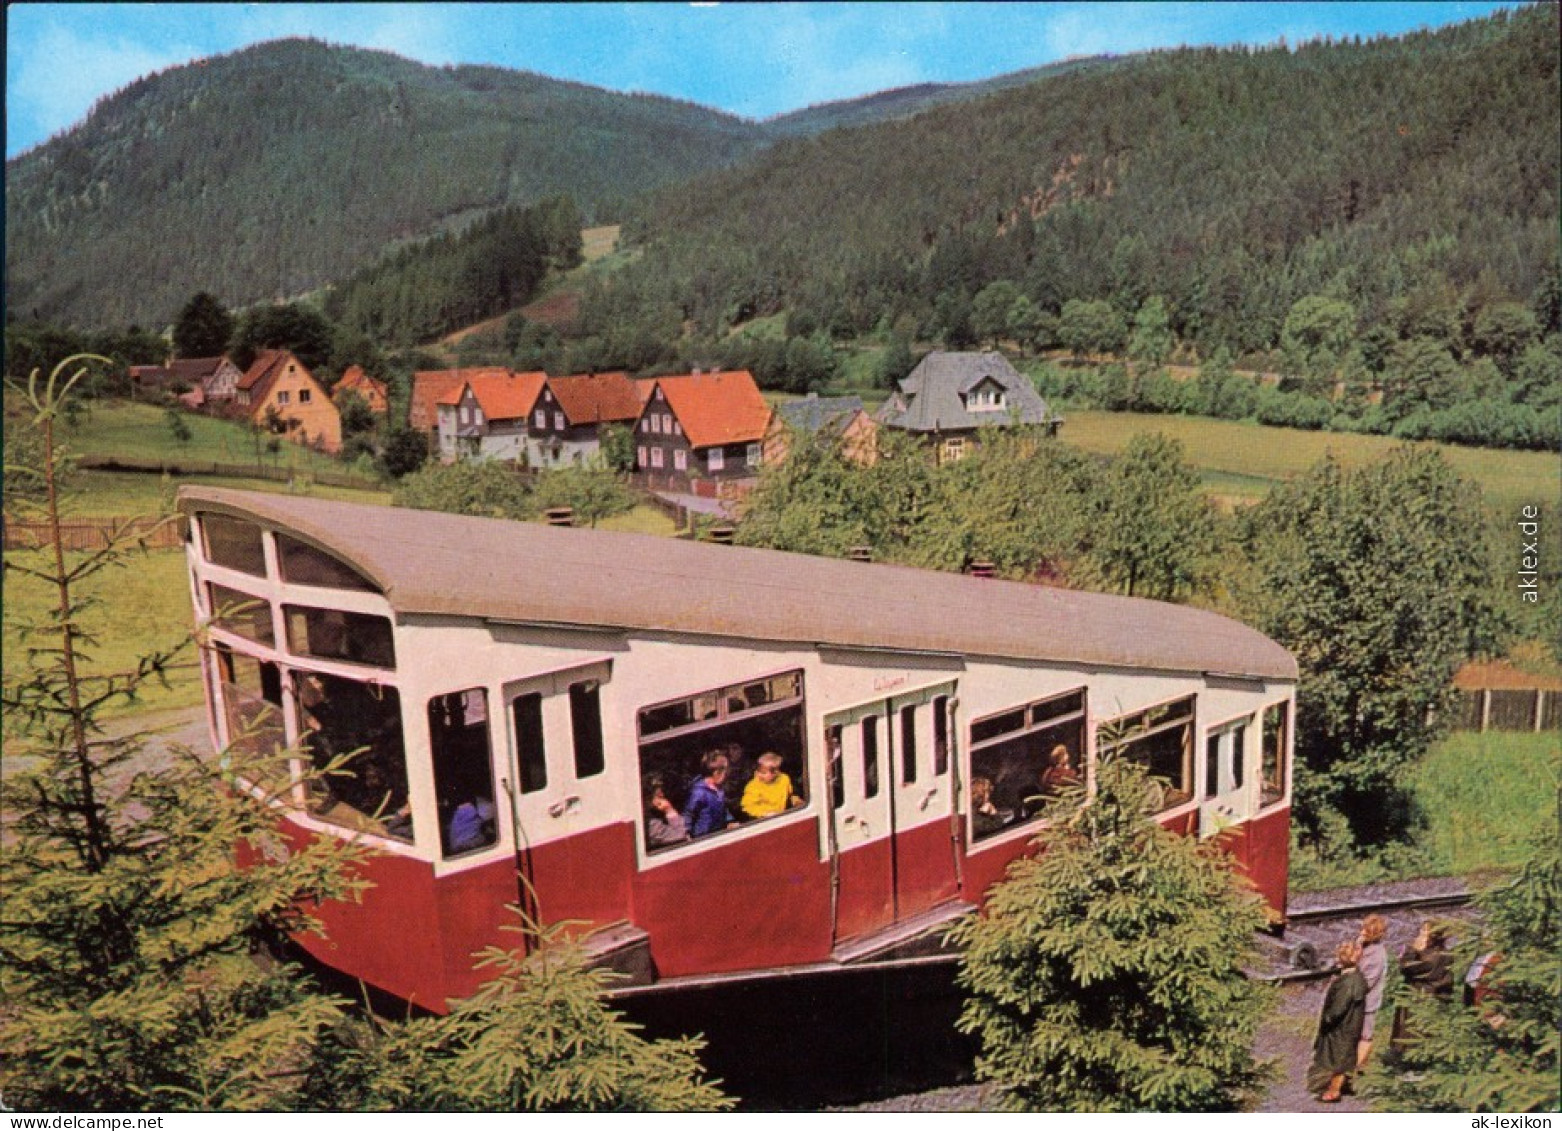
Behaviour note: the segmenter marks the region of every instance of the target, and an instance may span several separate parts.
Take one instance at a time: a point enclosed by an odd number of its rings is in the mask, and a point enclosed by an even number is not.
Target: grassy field
[[[83,649],[91,660],[84,666],[88,674],[105,674],[134,668],[139,658],[151,649],[171,647],[188,637],[193,625],[188,576],[182,551],[163,550],[130,557],[123,568],[105,571],[85,584],[85,595],[103,602],[83,620],[97,640]],[[25,664],[26,641],[18,630],[18,623],[39,619],[53,603],[53,591],[41,581],[9,573],[5,583],[3,649],[5,670],[8,676]],[[203,699],[197,670],[192,649],[179,656],[180,666],[169,673],[169,689],[150,687],[139,703],[115,706],[109,716],[198,705]],[[7,560],[23,560],[17,552],[9,552]]]
[[[1386,437],[1296,430],[1209,418],[1080,410],[1067,413],[1060,438],[1084,450],[1110,456],[1122,450],[1136,433],[1160,432],[1183,443],[1189,461],[1201,470],[1212,493],[1241,498],[1259,499],[1275,484],[1298,475],[1331,452],[1344,466],[1357,466],[1381,458],[1401,442]],[[1488,502],[1507,507],[1553,497],[1562,478],[1562,457],[1550,453],[1507,451],[1434,444],[1458,473],[1479,483]]]
[[[256,448],[253,436],[237,423],[189,413],[181,414],[192,435],[188,443],[175,440],[167,424],[167,409],[128,401],[97,401],[75,426],[66,425],[62,438],[74,456],[114,456],[129,459],[256,464]],[[303,471],[344,473],[348,469],[338,461],[284,441],[275,455],[263,451],[266,439],[262,438],[262,462],[267,466]]]
[[[1415,790],[1432,821],[1422,841],[1435,868],[1452,875],[1516,867],[1525,858],[1527,845],[1543,831],[1555,836],[1557,792],[1562,762],[1562,736],[1555,732],[1531,734],[1457,732],[1433,748],[1415,776]]]
[[[1393,847],[1371,858],[1320,861],[1305,848],[1292,853],[1291,890],[1307,891],[1426,876],[1481,876],[1514,869],[1522,863],[1535,836],[1556,834],[1558,786],[1562,771],[1562,736],[1558,732],[1522,733],[1489,731],[1485,733],[1455,732],[1434,746],[1410,775],[1411,787],[1428,821],[1414,845]]]

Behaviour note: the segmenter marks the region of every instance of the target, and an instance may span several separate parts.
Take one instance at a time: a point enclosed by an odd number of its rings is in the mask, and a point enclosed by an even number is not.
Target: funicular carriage
[[[470,955],[487,944],[516,945],[506,905],[519,901],[544,922],[572,921],[607,962],[661,982],[904,955],[949,918],[969,911],[1035,834],[1048,772],[1089,777],[1105,749],[1144,762],[1164,783],[1163,823],[1192,835],[1217,835],[1278,914],[1285,911],[1294,661],[1280,646],[1235,621],[1188,607],[902,568],[671,540],[205,488],[182,489],[196,616],[208,626],[203,656],[214,743],[292,744],[315,760],[356,749],[354,777],[291,792],[287,823],[294,832],[360,836],[380,850],[364,865],[375,886],[360,903],[324,907],[328,937],[301,940],[322,962],[431,1009],[477,986]],[[731,812],[761,753],[778,754],[797,801],[781,812],[663,847],[648,836],[647,787],[660,782],[677,805],[711,751],[726,753]]]

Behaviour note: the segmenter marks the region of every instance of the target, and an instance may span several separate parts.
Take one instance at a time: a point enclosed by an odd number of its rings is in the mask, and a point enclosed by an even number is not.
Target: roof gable
[[[488,373],[508,374],[507,370],[500,367],[483,367],[479,368],[453,369],[415,372],[409,405],[408,422],[413,429],[431,430],[437,426],[437,408],[440,398],[453,391],[458,393],[461,386],[472,376]]]
[[[826,435],[839,435],[847,429],[856,415],[864,411],[863,401],[857,396],[822,398],[811,394],[805,398],[780,404],[777,409],[778,416],[792,431],[804,434],[822,433]]]
[[[691,447],[709,447],[727,444],[759,442],[763,439],[771,418],[771,410],[747,370],[655,378],[655,383],[682,427]]]
[[[1044,424],[1057,418],[1027,378],[1017,372],[1002,354],[995,352],[933,352],[928,354],[899,385],[899,393],[886,402],[876,418],[888,426],[919,432],[964,430],[1004,424]],[[1003,389],[1005,412],[983,411],[971,412],[966,406],[964,396],[980,388]]]

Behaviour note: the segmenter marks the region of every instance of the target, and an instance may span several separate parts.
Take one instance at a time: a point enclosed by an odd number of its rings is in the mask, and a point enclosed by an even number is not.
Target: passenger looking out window
[[[1047,801],[1069,785],[1081,783],[1085,738],[1085,695],[1082,689],[1059,696],[1015,707],[976,720],[971,724],[972,806],[971,840],[979,841],[1009,827],[1040,819]],[[978,802],[978,789],[984,792],[989,811],[983,812]],[[987,784],[978,788],[978,778]]]
[[[645,788],[648,848],[666,847],[652,839],[653,800],[652,781],[659,782],[666,801],[683,818],[689,838],[707,837],[740,823],[771,818],[808,804],[802,672],[791,671],[712,689],[640,709],[637,715],[641,780]],[[719,760],[724,768],[718,780],[713,780],[712,767]],[[776,759],[773,778],[769,757]]]
[[[746,816],[756,819],[779,814],[803,803],[793,790],[790,777],[781,770],[782,758],[773,752],[766,752],[758,758],[754,776],[746,785],[742,796],[741,809]]]
[[[718,831],[737,823],[727,808],[725,786],[729,772],[729,761],[725,753],[713,750],[702,760],[702,774],[691,782],[688,799],[682,815],[690,837],[697,838]]]
[[[661,775],[655,775],[647,782],[646,797],[647,846],[653,850],[689,841],[689,833],[683,817],[668,795],[667,784]]]
[[[1001,830],[1014,815],[1001,813],[992,800],[993,783],[987,777],[977,776],[972,779],[970,788],[974,835],[977,840]]]
[[[435,787],[444,855],[450,857],[488,847],[498,842],[486,690],[478,688],[437,696],[428,701],[428,721]]]
[[[294,672],[294,683],[303,740],[316,770],[324,774],[311,783],[310,811],[321,820],[410,842],[414,833],[408,800],[407,773],[397,690],[321,673]]]

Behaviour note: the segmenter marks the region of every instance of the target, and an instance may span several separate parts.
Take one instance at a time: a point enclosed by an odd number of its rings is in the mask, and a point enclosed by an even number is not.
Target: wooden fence
[[[183,521],[151,518],[67,520],[59,525],[63,549],[74,551],[89,551],[103,548],[114,536],[127,534],[141,538],[147,549],[176,549],[183,544]],[[5,550],[32,549],[53,544],[49,523],[39,521],[21,522],[7,518],[4,522],[3,546]]]
[[[1562,728],[1562,691],[1539,689],[1488,689],[1460,690],[1454,721],[1454,729],[1474,731],[1516,731],[1535,732]]]

